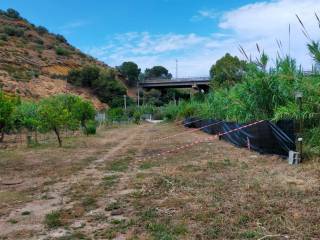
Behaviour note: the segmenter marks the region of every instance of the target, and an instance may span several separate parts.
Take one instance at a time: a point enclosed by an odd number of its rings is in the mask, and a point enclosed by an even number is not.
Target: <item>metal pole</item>
[[[300,157],[302,161],[303,155],[303,139],[302,141],[303,135],[303,126],[302,109],[302,98],[303,97],[299,98],[299,136],[301,139],[301,141],[299,141],[300,149]]]
[[[140,94],[139,81],[137,83],[137,104],[139,108],[140,106]]]
[[[124,97],[124,109],[126,110],[127,109],[126,96],[127,95],[123,95]]]

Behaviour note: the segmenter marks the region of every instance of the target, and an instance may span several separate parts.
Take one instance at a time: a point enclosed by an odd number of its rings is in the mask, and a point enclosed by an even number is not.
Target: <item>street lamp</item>
[[[300,91],[296,91],[295,94],[295,98],[298,103],[299,107],[299,132],[298,136],[297,141],[299,145],[299,149],[300,155],[301,160],[302,160],[303,146],[303,137],[302,139],[303,131],[303,125],[302,108],[302,103],[303,93]]]

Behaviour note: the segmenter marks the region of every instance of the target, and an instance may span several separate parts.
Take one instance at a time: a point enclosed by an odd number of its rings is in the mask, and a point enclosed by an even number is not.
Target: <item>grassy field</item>
[[[216,140],[207,142],[160,157],[157,154],[208,136],[201,132],[193,132],[162,141],[157,141],[162,137],[184,131],[183,127],[170,124],[143,124],[103,130],[95,137],[69,138],[63,148],[58,148],[54,145],[45,145],[34,148],[23,148],[12,151],[4,150],[0,152],[0,239],[161,239],[165,240],[176,239],[320,239],[320,163],[315,161],[310,161],[298,166],[289,166],[286,161],[278,157],[261,155],[244,149],[239,149],[225,142]]]

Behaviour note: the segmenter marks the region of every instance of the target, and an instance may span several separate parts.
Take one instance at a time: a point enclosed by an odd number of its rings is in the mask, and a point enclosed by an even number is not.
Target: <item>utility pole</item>
[[[178,79],[178,60],[176,58],[176,79]]]

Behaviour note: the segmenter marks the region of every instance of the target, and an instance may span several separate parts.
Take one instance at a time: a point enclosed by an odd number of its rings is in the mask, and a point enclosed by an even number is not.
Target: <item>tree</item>
[[[75,86],[80,86],[78,87],[82,86],[82,81],[81,70],[75,69],[71,69],[73,70],[70,70],[67,76],[67,82]]]
[[[172,78],[172,74],[170,73],[169,72],[165,67],[161,66],[155,66],[150,69],[146,69],[145,72],[145,77],[146,79],[155,78],[159,78],[170,79]]]
[[[36,143],[37,141],[37,131],[40,125],[40,123],[38,115],[38,105],[35,103],[26,101],[17,106],[14,113],[14,122],[15,128],[19,129],[21,128],[25,128],[29,131],[35,131],[36,133]]]
[[[7,10],[6,15],[11,18],[18,19],[22,18],[21,17],[19,12],[14,9],[10,8],[8,9]]]
[[[97,94],[98,95],[100,100],[107,103],[111,106],[113,107],[122,106],[123,99],[123,95],[127,94],[126,93],[126,89],[115,79],[115,71],[112,69],[101,70],[99,77],[92,83],[92,87],[96,95]]]
[[[210,75],[214,86],[231,86],[238,82],[242,80],[242,77],[245,69],[246,63],[245,61],[241,61],[238,57],[234,57],[227,53],[227,54],[216,62],[216,64],[212,65],[211,69],[210,70]]]
[[[117,67],[121,73],[127,77],[128,85],[131,86],[135,86],[138,80],[139,76],[139,75],[141,71],[136,63],[132,62],[123,62],[121,66]]]
[[[78,123],[69,110],[67,104],[63,101],[61,96],[54,96],[41,100],[38,111],[40,123],[42,129],[51,130],[55,132],[60,148],[62,145],[62,139],[60,135],[61,130],[65,128],[69,128],[74,129]]]
[[[147,104],[156,105],[154,106],[159,106],[163,104],[163,102],[161,100],[161,91],[160,91],[156,89],[151,89],[150,91],[144,92],[144,97]]]
[[[5,131],[9,130],[12,126],[13,122],[13,115],[15,107],[18,103],[18,101],[16,98],[10,97],[4,94],[0,88],[0,142],[3,142],[4,136]]]
[[[77,97],[76,101],[73,106],[72,113],[75,118],[80,122],[81,126],[85,129],[85,134],[86,132],[87,136],[90,131],[88,131],[88,123],[90,123],[90,121],[93,121],[95,116],[96,111],[91,102],[81,99],[83,98]]]
[[[94,81],[95,81],[99,78],[100,74],[100,69],[96,66],[85,66],[82,70],[81,72],[82,86],[87,87],[91,87]]]
[[[113,107],[118,106],[123,102],[123,95],[126,94],[126,89],[124,85],[119,82],[116,78],[116,74],[115,70],[110,68],[104,69],[98,67],[93,65],[94,66],[87,66],[81,69],[77,70],[71,70],[67,77],[67,81],[71,84],[78,86],[88,87],[98,96],[99,100]]]

